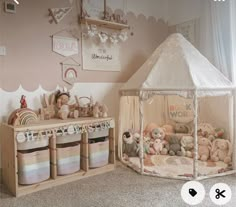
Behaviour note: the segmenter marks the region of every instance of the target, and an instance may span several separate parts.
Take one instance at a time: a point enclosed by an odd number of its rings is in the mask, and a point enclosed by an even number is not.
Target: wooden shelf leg
[[[88,133],[86,132],[82,134],[81,147],[81,165],[82,171],[83,169],[86,173],[87,172],[89,168],[88,151]]]
[[[109,131],[109,163],[114,164],[115,164],[115,128],[110,128]]]
[[[53,132],[53,136],[51,137],[50,138],[50,148],[49,146],[50,150],[50,166],[51,178],[56,179],[57,175],[57,157],[56,152],[57,154],[56,149],[56,137],[55,132]]]

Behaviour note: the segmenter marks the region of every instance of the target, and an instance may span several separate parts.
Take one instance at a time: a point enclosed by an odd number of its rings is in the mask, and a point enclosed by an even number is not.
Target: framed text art
[[[121,69],[120,54],[120,47],[118,44],[114,45],[108,44],[101,44],[94,41],[91,41],[91,39],[87,38],[82,35],[82,51],[83,69],[85,70],[89,70],[110,71],[120,71]]]

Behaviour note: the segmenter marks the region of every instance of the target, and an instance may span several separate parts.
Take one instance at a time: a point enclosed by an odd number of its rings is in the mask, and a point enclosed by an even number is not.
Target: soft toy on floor
[[[175,129],[175,133],[180,133],[187,134],[191,133],[191,129],[190,128],[187,124],[177,123],[176,122]]]
[[[153,129],[158,128],[158,125],[154,123],[150,123],[146,125],[148,126],[145,127],[144,134],[146,136],[150,136],[150,132],[151,133]]]
[[[139,153],[139,149],[137,144],[134,139],[132,134],[128,131],[123,133],[123,157],[124,155],[125,159],[128,159],[128,157],[137,157]]]
[[[212,145],[209,139],[205,137],[199,137],[198,140],[198,159],[200,159],[202,161],[207,161],[209,159],[210,153],[212,146]]]
[[[182,156],[180,141],[178,137],[174,135],[173,135],[169,137],[169,155],[173,156],[175,155]]]
[[[166,142],[165,137],[165,131],[164,129],[159,127],[160,128],[157,128],[153,129],[151,133],[152,142],[153,146],[155,142],[156,144],[157,145],[153,148],[156,149],[154,148],[159,148],[160,150],[160,145],[162,145],[160,153],[163,155],[166,155],[168,153],[169,145],[168,147],[168,142]],[[160,140],[160,144],[158,140],[156,143],[155,141],[156,139]],[[158,142],[159,144],[157,144]],[[159,153],[158,151],[157,153]]]
[[[150,137],[146,136],[144,136],[143,139],[143,148],[145,156],[145,158],[147,154],[152,155],[156,154],[155,153],[155,151],[152,145],[154,144],[152,143],[151,145]]]
[[[217,139],[213,141],[213,144],[211,152],[211,159],[216,162],[218,161],[222,161],[228,164],[231,162],[232,150],[232,145],[229,140],[223,139]]]
[[[167,133],[175,133],[175,130],[173,126],[169,124],[165,124],[167,125],[164,125],[160,128],[165,129],[163,130]]]
[[[161,139],[156,139],[153,144],[153,147],[155,151],[155,154],[159,155],[159,153],[160,155],[162,151],[164,146]]]
[[[181,147],[182,155],[187,157],[192,158],[193,156],[194,142],[194,138],[191,136],[183,136],[181,139]]]

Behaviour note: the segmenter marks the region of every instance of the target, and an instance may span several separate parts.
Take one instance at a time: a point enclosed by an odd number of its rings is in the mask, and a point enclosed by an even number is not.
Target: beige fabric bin
[[[102,137],[106,137],[109,136],[109,130],[107,129],[101,129],[103,130],[99,130],[92,132],[88,132],[88,138],[90,139]]]
[[[58,175],[62,175],[71,174],[76,172],[80,170],[80,143],[78,142],[74,143],[60,144],[57,145],[57,173]]]
[[[89,166],[90,168],[94,168],[101,167],[108,164],[109,152],[109,140],[106,140],[106,141],[94,143],[90,143],[89,146]]]
[[[43,181],[49,179],[50,175],[50,160],[49,151],[48,147],[43,149],[33,150],[29,150],[24,152],[22,151],[17,153],[18,159],[18,180],[19,184],[26,185],[38,183]]]
[[[81,134],[72,134],[74,135],[69,135],[57,136],[56,141],[57,144],[61,144],[74,142],[82,140],[81,139]]]

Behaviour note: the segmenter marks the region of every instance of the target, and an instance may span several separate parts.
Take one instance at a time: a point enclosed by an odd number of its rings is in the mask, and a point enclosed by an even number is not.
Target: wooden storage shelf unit
[[[118,30],[127,29],[129,28],[129,25],[125,24],[118,23],[104,20],[97,19],[89,17],[84,17],[86,18],[81,18],[81,20],[80,20],[82,24],[86,24],[86,23],[90,25],[95,25],[106,28]]]
[[[41,190],[56,186],[81,179],[107,172],[114,170],[115,166],[115,135],[114,118],[78,118],[80,119],[57,120],[39,121],[41,122],[32,125],[22,126],[18,126],[14,127],[10,125],[4,124],[1,127],[2,149],[2,168],[3,182],[10,192],[17,197]],[[82,135],[81,144],[81,150],[80,154],[81,160],[80,164],[81,166],[81,170],[75,173],[67,175],[61,176],[57,176],[56,149],[56,134],[52,135],[49,139],[50,159],[50,179],[46,180],[42,182],[30,185],[19,185],[18,182],[17,142],[16,137],[19,132],[25,132],[30,130],[34,131],[41,130],[52,130],[60,127],[64,127],[74,125],[79,125],[84,126],[103,122],[112,123],[109,128],[109,164],[102,167],[97,168],[93,169],[89,169],[89,162],[88,155],[89,157],[88,146],[88,134],[85,130]]]

